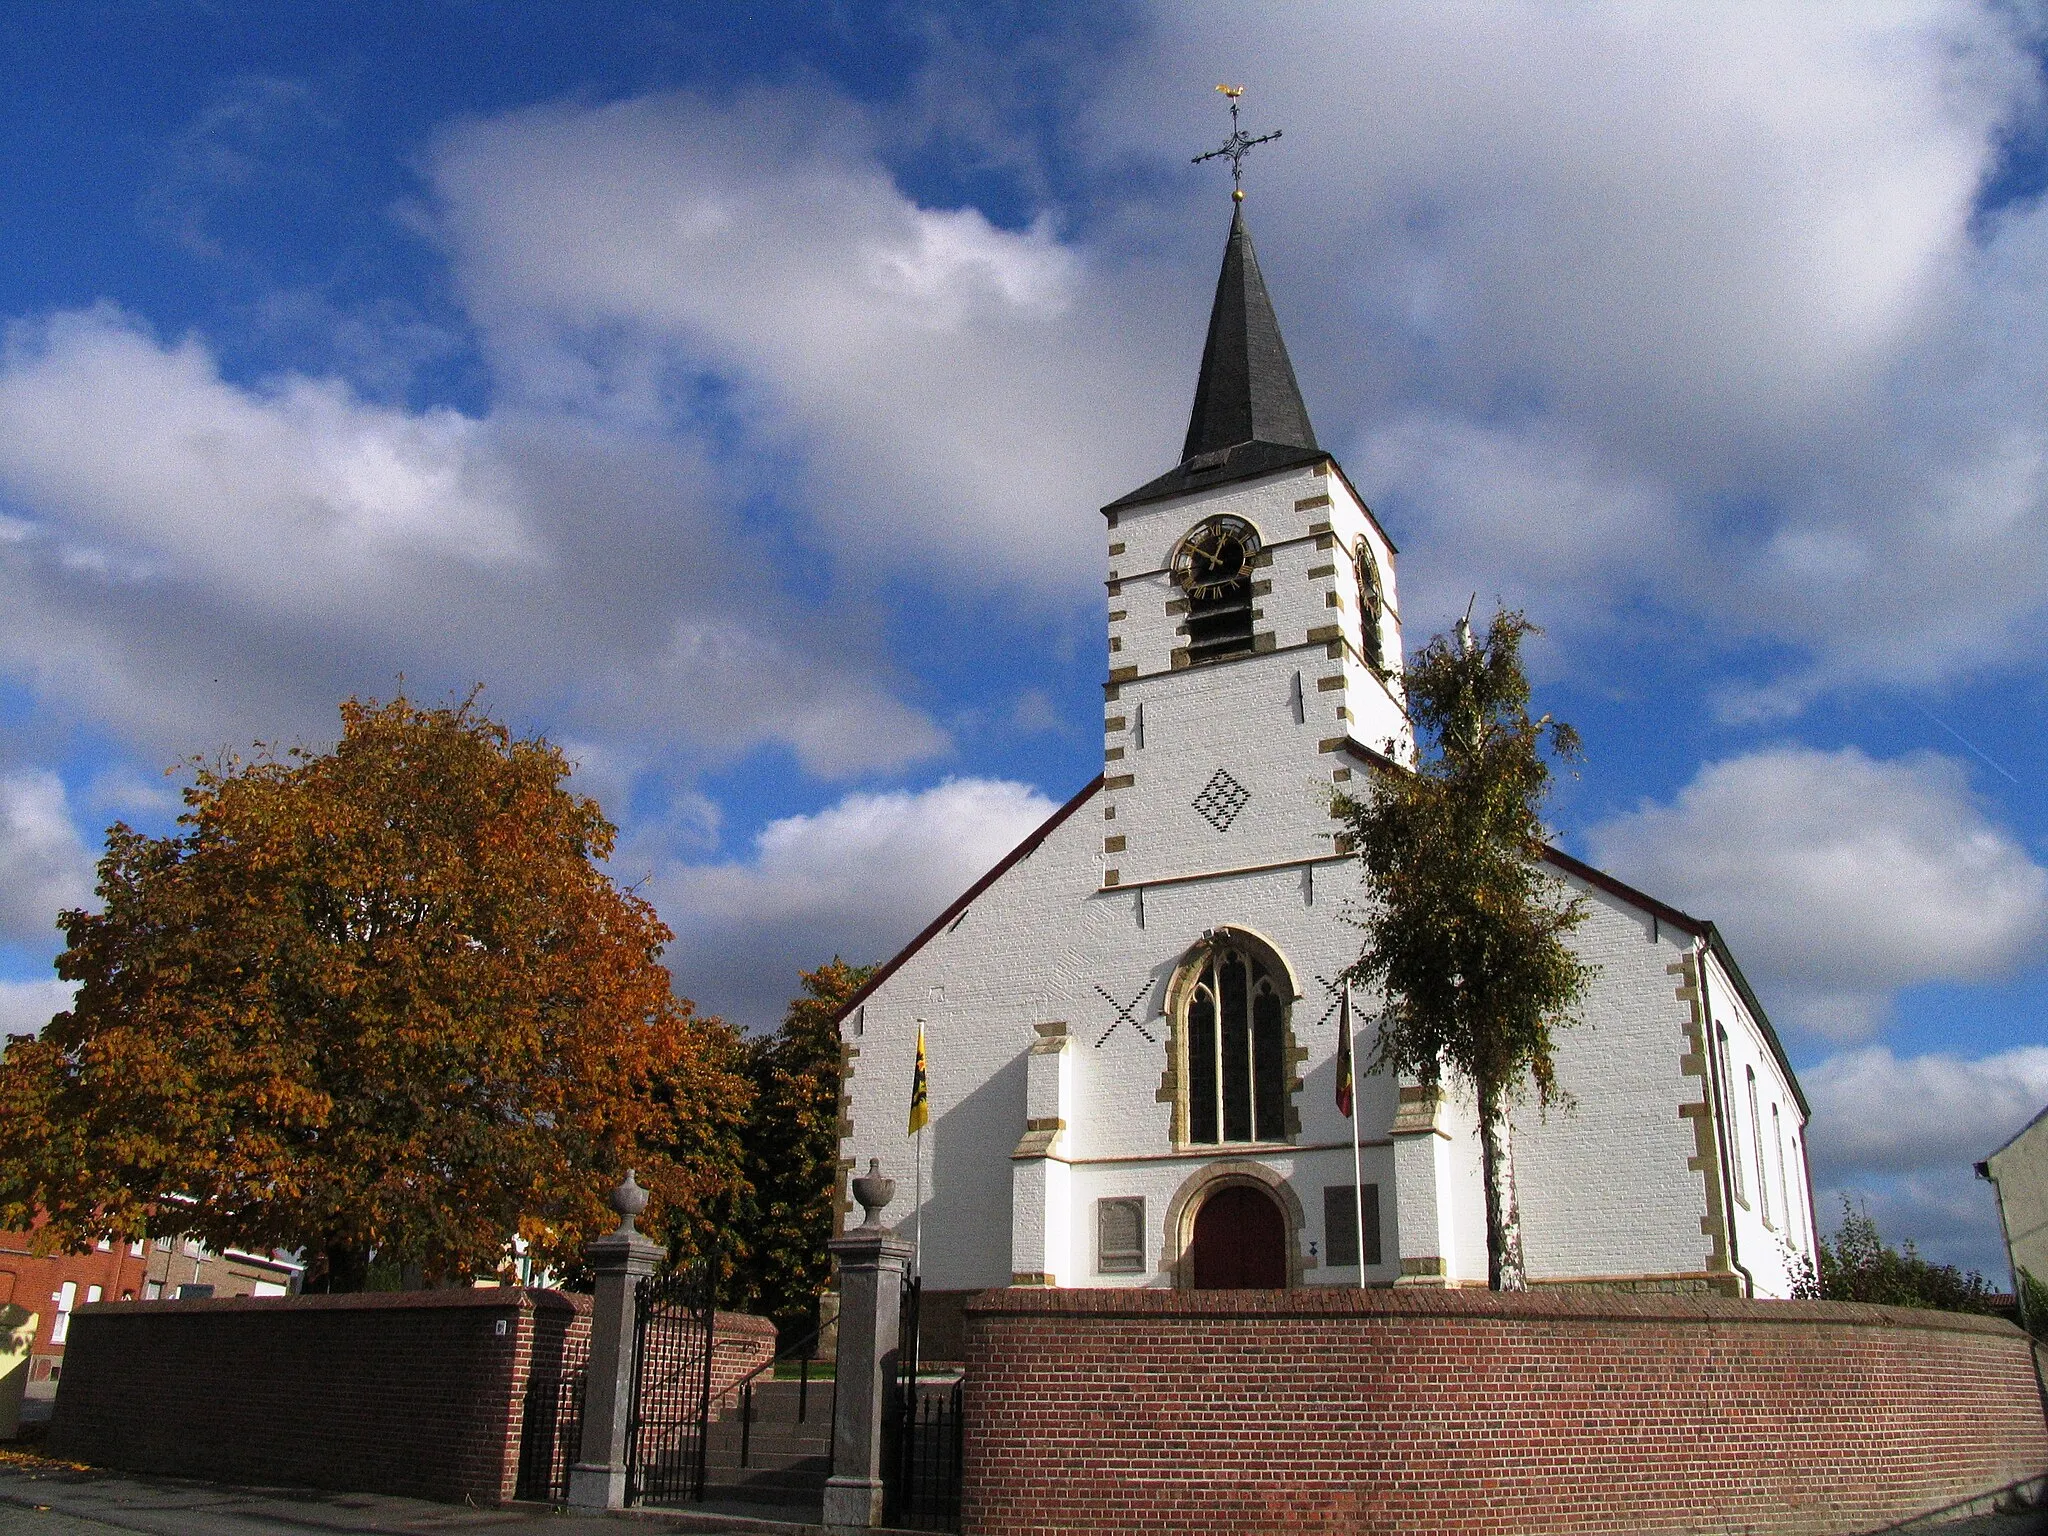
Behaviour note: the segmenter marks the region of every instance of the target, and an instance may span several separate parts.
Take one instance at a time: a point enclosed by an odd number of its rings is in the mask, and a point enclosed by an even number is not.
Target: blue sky
[[[114,818],[162,829],[176,812],[166,764],[251,740],[324,742],[347,692],[452,695],[481,680],[501,717],[563,740],[624,832],[619,873],[645,882],[674,928],[681,989],[751,1025],[772,1021],[799,965],[883,955],[1099,765],[1100,505],[1173,461],[1228,211],[1220,171],[1187,163],[1225,131],[1213,82],[1244,80],[1249,126],[1287,131],[1248,163],[1253,227],[1317,428],[1395,536],[1411,645],[1495,594],[1539,620],[1541,703],[1583,730],[1588,758],[1553,808],[1566,844],[1725,927],[1779,1023],[1814,1101],[1818,1182],[1866,1198],[1888,1232],[2003,1276],[1988,1199],[1967,1168],[2048,1099],[2048,812],[2042,804],[2048,676],[2048,233],[2042,19],[2034,8],[1931,0],[1849,8],[1302,4],[1252,27],[1225,5],[867,6],[99,4],[10,15],[0,77],[0,1022],[28,1028],[55,1006],[53,912],[89,895],[91,853]]]

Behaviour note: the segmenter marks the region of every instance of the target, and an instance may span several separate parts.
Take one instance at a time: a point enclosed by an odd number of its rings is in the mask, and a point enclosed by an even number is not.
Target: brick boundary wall
[[[964,1528],[972,1536],[1043,1536],[1071,1532],[1425,1532],[1452,1535],[1710,1532],[1811,1536],[1867,1531],[2048,1470],[2048,1432],[2027,1338],[2003,1320],[1887,1307],[1595,1293],[1313,1289],[1283,1292],[1015,1289],[990,1291],[968,1305]]]
[[[51,1455],[111,1468],[249,1484],[292,1485],[495,1505],[514,1496],[528,1380],[558,1372],[564,1353],[589,1337],[589,1297],[551,1291],[507,1288],[269,1298],[103,1303],[76,1310],[47,1450]],[[774,1354],[774,1327],[767,1319],[720,1312],[715,1330],[714,1391]]]

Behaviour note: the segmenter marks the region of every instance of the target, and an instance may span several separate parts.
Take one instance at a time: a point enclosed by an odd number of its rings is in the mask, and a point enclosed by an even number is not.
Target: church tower
[[[1177,467],[1107,506],[1109,672],[1105,690],[1104,885],[1142,891],[1153,882],[1296,862],[1315,851],[1337,856],[1320,789],[1351,777],[1347,739],[1405,757],[1410,736],[1398,690],[1401,643],[1394,546],[1313,432],[1240,205],[1224,251],[1182,460]]]

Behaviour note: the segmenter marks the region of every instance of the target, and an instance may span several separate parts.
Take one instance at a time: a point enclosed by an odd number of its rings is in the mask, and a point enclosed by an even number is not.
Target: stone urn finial
[[[871,1158],[867,1175],[851,1180],[851,1189],[854,1197],[861,1205],[865,1213],[864,1229],[880,1229],[880,1212],[892,1201],[895,1190],[895,1181],[881,1174],[878,1158]]]
[[[610,1195],[610,1205],[622,1218],[616,1231],[620,1234],[637,1234],[634,1224],[635,1218],[645,1210],[649,1202],[649,1194],[637,1184],[634,1170],[629,1169],[624,1181]]]

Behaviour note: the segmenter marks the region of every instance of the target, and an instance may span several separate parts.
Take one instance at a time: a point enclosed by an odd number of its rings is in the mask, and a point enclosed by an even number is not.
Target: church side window
[[[1774,1102],[1771,1107],[1772,1143],[1775,1156],[1778,1186],[1780,1193],[1780,1214],[1788,1231],[1792,1228],[1791,1205],[1791,1188],[1786,1176],[1786,1163],[1780,1106]]]
[[[1772,1226],[1771,1196],[1766,1165],[1757,1080],[1753,1068],[1745,1067],[1753,1152],[1756,1170],[1760,1213],[1766,1226]]]
[[[1183,537],[1172,558],[1172,581],[1187,595],[1186,652],[1190,663],[1217,660],[1254,651],[1252,573],[1262,543],[1257,532],[1245,518],[1221,514],[1203,521]]]
[[[1210,953],[1187,1001],[1185,1042],[1188,1090],[1188,1138],[1192,1143],[1268,1142],[1285,1140],[1285,998],[1266,962],[1235,946],[1217,945]]]
[[[1739,1131],[1733,1123],[1734,1111],[1731,1105],[1724,1102],[1723,1113],[1727,1117],[1731,1171],[1735,1198],[1747,1206],[1747,1193],[1744,1172],[1744,1160],[1739,1143]],[[1720,1070],[1720,1080],[1724,1096],[1732,1097],[1734,1090],[1728,1032],[1725,1027],[1717,1024],[1715,1028]]]
[[[1364,659],[1374,672],[1383,674],[1386,669],[1383,649],[1382,622],[1384,599],[1377,563],[1368,541],[1360,539],[1355,550],[1355,562],[1358,580],[1362,652]]]

